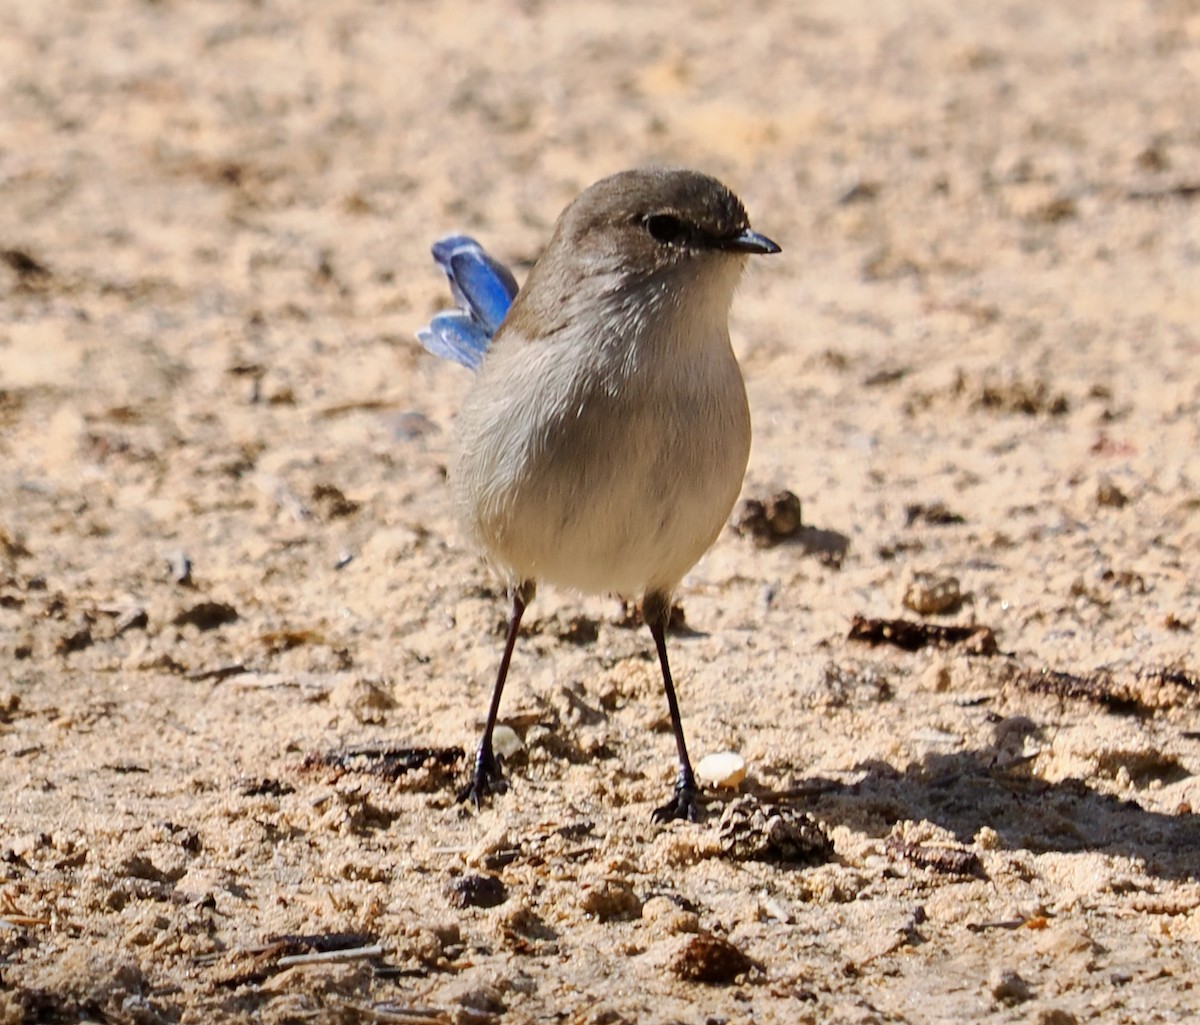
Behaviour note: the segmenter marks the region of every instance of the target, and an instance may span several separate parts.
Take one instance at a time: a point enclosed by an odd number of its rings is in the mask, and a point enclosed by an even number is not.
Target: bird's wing
[[[471,237],[456,235],[437,240],[432,247],[433,258],[445,272],[459,310],[436,315],[427,327],[417,332],[418,341],[432,354],[453,360],[471,369],[477,369],[492,337],[500,325],[518,291],[518,286],[509,269],[489,254]]]

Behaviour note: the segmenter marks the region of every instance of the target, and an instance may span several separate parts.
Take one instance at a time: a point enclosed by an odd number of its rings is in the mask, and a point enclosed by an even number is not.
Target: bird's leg
[[[470,783],[457,794],[458,802],[472,801],[478,808],[491,793],[503,793],[507,788],[501,770],[500,764],[493,751],[493,733],[497,721],[500,702],[522,617],[526,607],[534,596],[536,588],[533,581],[523,581],[512,589],[512,606],[504,650],[493,691],[485,727],[476,755]]]
[[[700,817],[695,780],[687,749],[667,655],[665,632],[669,622],[671,605],[670,597],[661,593],[647,593],[643,600],[643,617],[654,639],[662,671],[664,687],[677,749],[679,769],[671,800],[654,811],[652,817],[655,822],[666,822],[679,819],[695,822]]]

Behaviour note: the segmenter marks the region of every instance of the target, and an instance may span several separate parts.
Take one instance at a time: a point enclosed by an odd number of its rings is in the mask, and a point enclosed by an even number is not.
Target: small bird
[[[512,603],[506,641],[470,781],[458,798],[476,803],[507,788],[493,746],[493,731],[522,616],[541,582],[581,592],[638,598],[657,651],[678,757],[678,773],[670,800],[652,814],[655,821],[698,820],[697,789],[684,736],[665,640],[674,590],[720,533],[739,494],[749,456],[751,425],[745,388],[728,333],[728,312],[748,255],[779,253],[779,245],[751,229],[743,203],[718,180],[695,171],[651,168],[617,173],[587,188],[562,212],[549,243],[519,291],[511,273],[467,236],[449,236],[432,247],[460,308],[438,315],[417,336],[429,351],[478,370],[458,417],[450,479],[461,530],[507,580]]]

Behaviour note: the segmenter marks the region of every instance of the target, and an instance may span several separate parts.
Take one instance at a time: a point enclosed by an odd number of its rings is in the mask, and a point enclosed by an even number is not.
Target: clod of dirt
[[[269,777],[259,777],[255,778],[245,778],[237,781],[237,792],[243,797],[281,797],[295,792],[295,788],[285,782]]]
[[[550,635],[562,641],[579,646],[595,643],[599,636],[599,621],[583,614],[565,615],[556,614],[535,621],[528,626],[527,631],[529,635]],[[503,630],[507,632],[507,622]]]
[[[641,602],[632,602],[622,599],[620,615],[612,622],[615,626],[625,629],[640,629],[644,624]],[[680,603],[673,603],[670,610],[667,632],[673,634],[686,633],[688,629],[684,609]]]
[[[186,870],[180,867],[165,870],[158,867],[149,857],[139,854],[134,854],[123,860],[117,867],[116,872],[123,876],[146,880],[154,882],[174,884],[186,874]]]
[[[847,640],[864,642],[875,646],[887,644],[909,651],[916,651],[929,646],[942,648],[961,644],[968,654],[993,655],[999,651],[992,628],[984,626],[951,626],[921,623],[900,619],[871,619],[860,616],[854,616]]]
[[[88,623],[84,621],[75,629],[61,636],[56,644],[56,651],[60,654],[68,654],[84,650],[93,645],[94,639]]]
[[[431,1025],[439,1025],[444,1021],[452,1021],[456,1025],[499,1025],[500,1018],[508,1009],[503,997],[501,986],[493,983],[479,984],[468,977],[455,980],[440,990],[435,998],[442,1003],[454,1003],[458,1010],[449,1018],[444,1017],[430,1018]],[[408,1020],[414,1019],[409,1015]]]
[[[863,378],[862,383],[863,388],[873,388],[884,387],[900,382],[912,373],[912,368],[907,366],[888,366],[873,372]]]
[[[128,1021],[153,1025],[179,1019],[179,1007],[148,996],[153,988],[139,967],[126,955],[97,950],[86,964],[68,962],[51,976],[51,986],[34,988],[15,987],[10,992],[6,985],[0,1004],[6,1021],[74,1021],[97,1020]],[[136,1007],[136,1017],[129,1011]]]
[[[336,686],[329,695],[333,706],[344,710],[360,724],[379,724],[386,721],[388,712],[396,707],[396,701],[388,690],[370,681],[356,678],[348,678]]]
[[[1053,393],[1045,381],[1027,381],[1017,379],[1003,382],[982,382],[971,402],[972,407],[1003,413],[1016,413],[1031,416],[1042,414],[1061,416],[1070,411],[1070,403],[1066,396],[1060,393]]]
[[[587,887],[581,896],[580,906],[584,913],[601,922],[629,920],[640,917],[642,913],[642,903],[629,884],[621,880],[605,879]]]
[[[237,610],[227,603],[206,600],[193,605],[177,614],[172,620],[172,624],[178,626],[191,625],[202,631],[214,629],[236,621],[239,617]]]
[[[999,381],[987,376],[976,378],[960,371],[949,387],[935,392],[916,392],[905,401],[905,412],[912,415],[929,410],[948,401],[955,404],[965,400],[970,408],[1001,414],[1043,415],[1062,416],[1070,412],[1070,403],[1065,394],[1052,391],[1046,381],[1015,378]]]
[[[1163,627],[1172,631],[1185,633],[1191,631],[1193,627],[1193,622],[1189,619],[1185,619],[1173,612],[1168,612],[1163,620]]]
[[[917,503],[906,505],[905,510],[905,526],[909,527],[919,524],[924,524],[932,526],[956,525],[966,523],[965,517],[950,510],[944,502],[936,501],[929,503]]]
[[[1117,672],[1103,668],[1078,673],[1044,668],[1037,670],[1023,670],[1013,677],[1012,684],[1030,692],[1069,699],[1090,701],[1116,713],[1143,715],[1171,708],[1195,704],[1200,697],[1200,675],[1186,668],[1172,667],[1139,667],[1132,672]]]
[[[0,526],[0,556],[7,561],[15,563],[17,560],[31,557],[31,552],[27,546],[25,538]],[[9,579],[8,583],[16,583],[16,579]],[[4,393],[0,393],[1,398]]]
[[[1078,215],[1077,203],[1070,196],[1055,196],[1035,205],[1025,213],[1023,220],[1030,224],[1053,225],[1069,220],[1075,219]]]
[[[642,920],[653,925],[656,931],[663,935],[697,934],[701,931],[698,914],[693,910],[689,910],[682,907],[668,896],[659,894],[648,898],[642,908]]]
[[[330,484],[318,483],[312,488],[311,499],[325,521],[349,516],[358,511],[362,503],[347,498],[339,488]]]
[[[472,907],[491,908],[502,904],[508,897],[507,891],[502,881],[498,877],[490,875],[465,875],[453,879],[445,885],[444,892],[452,906],[462,909]]]
[[[1130,500],[1128,496],[1120,487],[1110,480],[1104,479],[1098,484],[1095,499],[1097,505],[1101,507],[1121,508],[1128,504]]]
[[[741,502],[733,521],[733,529],[741,536],[749,536],[757,547],[764,548],[773,546],[796,535],[803,528],[801,500],[790,490],[782,490],[763,499],[749,498]]]
[[[456,769],[463,759],[463,748],[395,748],[361,745],[361,747],[342,748],[320,755],[316,754],[306,755],[303,768],[309,769],[324,766],[342,772],[361,772],[392,780],[400,779],[403,775],[421,768],[440,769]]]
[[[532,954],[542,952],[548,952],[548,947],[556,941],[558,934],[526,902],[518,900],[509,903],[498,915],[496,925],[500,936],[506,947],[516,953]]]
[[[443,967],[448,959],[452,959],[463,951],[461,931],[456,921],[433,921],[426,924],[413,924],[405,929],[402,942],[396,945],[396,953],[426,968]]]
[[[708,933],[699,933],[688,938],[670,964],[671,971],[685,981],[719,985],[732,983],[738,976],[752,969],[756,964],[729,941]]]
[[[18,249],[2,249],[0,253],[0,262],[6,265],[15,272],[23,287],[35,283],[42,283],[51,277],[51,270],[43,263],[24,250]]]
[[[729,857],[736,859],[811,865],[823,864],[833,858],[834,850],[832,841],[822,824],[809,814],[792,808],[761,803],[754,796],[746,796],[731,803],[723,813],[718,829],[718,837],[722,851]]]

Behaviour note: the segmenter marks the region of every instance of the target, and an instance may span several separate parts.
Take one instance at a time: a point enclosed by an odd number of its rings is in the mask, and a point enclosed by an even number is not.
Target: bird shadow
[[[1028,773],[1029,759],[1006,757],[987,748],[946,754],[934,753],[901,771],[882,761],[865,762],[858,767],[867,774],[855,783],[813,778],[788,796],[826,822],[841,824],[870,836],[886,837],[897,821],[929,821],[951,832],[962,843],[969,844],[985,826],[995,832],[1004,848],[1036,853],[1093,851],[1141,860],[1147,873],[1164,879],[1185,879],[1200,874],[1200,817],[1186,808],[1174,815],[1147,810],[1134,801],[1105,794],[1077,777],[1051,783]]]

